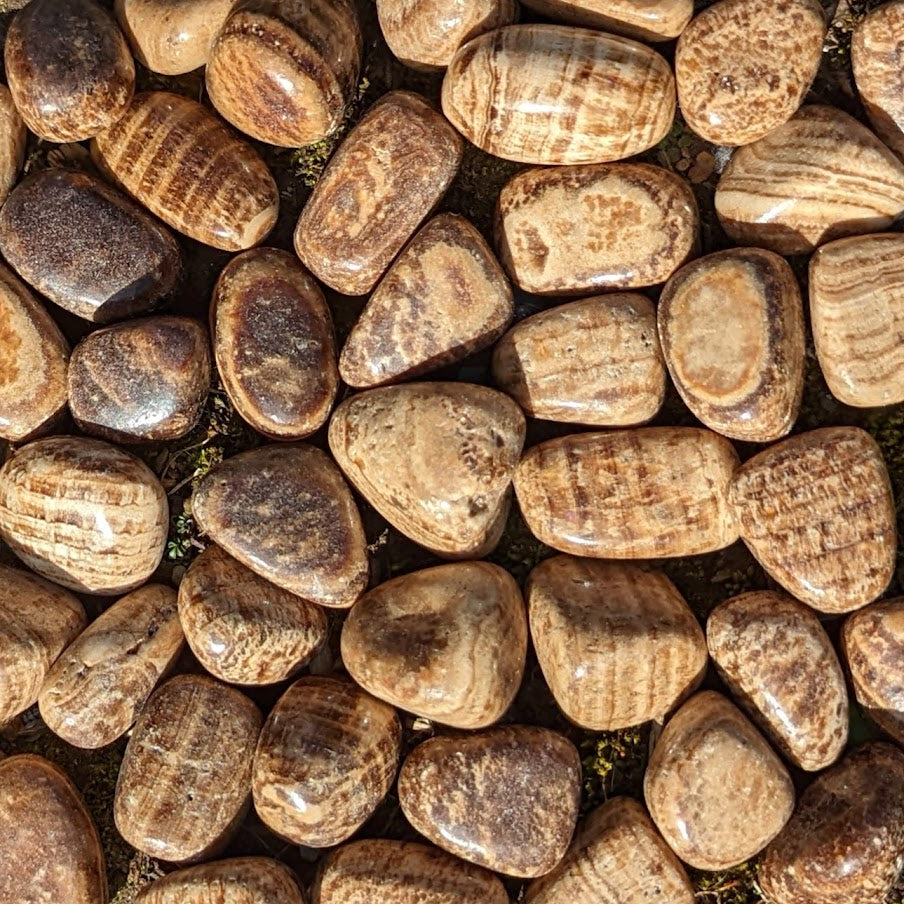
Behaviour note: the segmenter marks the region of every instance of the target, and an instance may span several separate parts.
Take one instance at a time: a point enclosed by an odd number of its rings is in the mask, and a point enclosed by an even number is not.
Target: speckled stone
[[[0,87],[0,206],[4,202],[17,180],[24,161],[27,133],[27,129],[15,105],[9,89],[4,85]]]
[[[681,34],[693,15],[693,0],[522,0],[523,5],[553,19],[623,35],[637,40],[654,42],[672,40]]]

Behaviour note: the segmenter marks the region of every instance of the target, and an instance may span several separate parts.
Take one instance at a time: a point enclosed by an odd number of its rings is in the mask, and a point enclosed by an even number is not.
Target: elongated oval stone
[[[253,148],[239,139],[209,111],[193,100],[166,92],[157,91],[138,94],[119,121],[98,135],[92,143],[92,155],[100,167],[137,200],[174,229],[198,241],[226,251],[241,251],[260,243],[276,224],[279,202],[276,184],[266,165]]]
[[[169,670],[182,648],[184,639],[178,616],[175,591],[163,585],[148,584],[124,597],[104,612],[66,648],[45,679],[38,700],[41,716],[51,730],[70,744],[82,748],[99,748],[115,741],[132,726],[161,677]]]
[[[514,485],[521,511],[532,533],[542,542],[562,552],[598,558],[656,558],[694,555],[723,548],[737,541],[738,534],[728,502],[728,486],[739,459],[732,445],[717,434],[696,428],[666,427],[572,435],[550,440],[528,450],[515,471]]]
[[[693,0],[522,0],[524,6],[552,19],[622,35],[641,41],[656,42],[672,40],[680,35],[692,17],[694,7]]]
[[[664,169],[645,164],[618,164],[560,168],[530,169],[515,176],[501,191],[496,216],[496,242],[502,262],[516,284],[528,292],[547,295],[574,294],[592,290],[645,287],[663,282],[693,254],[697,242],[698,212],[693,194],[686,180]]]
[[[0,206],[4,202],[17,180],[24,161],[26,145],[27,129],[15,105],[9,89],[5,85],[0,87]]]

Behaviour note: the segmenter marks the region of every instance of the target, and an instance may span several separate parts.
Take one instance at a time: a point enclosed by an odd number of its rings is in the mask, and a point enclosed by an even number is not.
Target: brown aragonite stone
[[[904,332],[904,236],[896,232],[840,239],[823,246],[811,258],[809,268],[809,295],[811,322],[816,353],[822,372],[833,395],[845,404],[857,407],[877,407],[904,402],[904,344],[898,339]]]
[[[667,62],[649,47],[628,39],[591,30],[558,25],[515,25],[479,36],[460,48],[451,61],[442,85],[442,109],[452,124],[470,141],[486,152],[509,160],[533,164],[587,164],[620,160],[638,154],[658,143],[671,129],[676,105],[674,76]]]
[[[682,706],[665,727],[652,753],[644,779],[644,796],[653,820],[672,850],[687,864],[702,870],[725,870],[752,858],[784,828],[794,809],[795,789],[783,763],[751,723],[728,699],[713,691],[701,691]]]
[[[344,381],[352,387],[365,388],[415,377],[463,359],[497,341],[513,318],[512,289],[494,254],[478,230],[462,216],[446,213],[434,217],[417,233],[376,288],[344,345],[338,366]]]
[[[81,437],[52,437],[27,444],[16,451],[0,470],[0,537],[27,566],[45,578],[77,592],[107,595],[119,594],[142,586],[158,566],[165,548],[169,517],[167,497],[157,477],[140,459],[105,442]]]
[[[530,632],[541,669],[558,705],[571,721],[590,731],[611,731],[661,719],[698,686],[706,669],[707,655],[703,631],[683,597],[665,574],[630,565],[557,555],[540,563],[529,574],[526,591],[529,607]]]
[[[32,0],[13,19],[5,42],[5,64],[7,80],[17,108],[28,128],[43,140],[54,142],[74,142],[90,138],[117,121],[126,111],[135,90],[135,67],[127,43],[110,13],[92,0]]]
[[[327,635],[327,621],[323,609],[263,579],[218,547],[211,544],[190,566],[179,586],[179,616],[190,647],[201,665],[214,676],[230,683],[242,685],[270,684],[287,679],[310,660]]]
[[[113,808],[116,827],[127,843],[152,857],[176,863],[208,858],[225,845],[247,811],[250,796],[253,755],[263,721],[258,708],[242,693],[203,675],[180,675],[169,680],[152,695],[141,714],[131,736],[120,768]]]
[[[464,383],[416,383],[373,389],[350,397],[336,409],[329,427],[329,449],[351,483],[382,516],[405,535],[436,554],[451,558],[479,558],[489,553],[499,541],[509,508],[511,480],[524,442],[526,424],[520,408],[505,395],[487,387]]]
[[[523,5],[553,19],[623,35],[641,41],[659,42],[671,40],[679,36],[692,18],[694,6],[693,0],[522,0]]]
[[[86,173],[50,168],[29,176],[14,189],[0,211],[0,252],[21,277],[57,305],[85,319],[104,323],[147,312],[174,289],[181,267],[181,254],[174,237],[135,203],[99,179]]]
[[[694,555],[721,549],[737,541],[738,533],[728,501],[728,487],[739,457],[728,440],[705,429],[676,427],[652,427],[613,432],[576,434],[550,440],[528,449],[513,475],[515,492],[528,527],[540,541],[562,552],[598,558],[658,558]]]
[[[404,763],[398,781],[398,796],[404,814],[413,827],[433,843],[465,860],[507,875],[529,878],[548,873],[563,859],[575,828],[580,800],[580,759],[576,749],[563,735],[538,726],[509,725],[462,736],[438,736],[417,746]]]
[[[718,672],[739,704],[792,763],[806,771],[819,771],[830,765],[841,755],[848,738],[848,697],[843,673],[828,635],[811,609],[780,592],[754,591],[735,596],[716,607],[707,620],[707,647]]]
[[[214,467],[200,482],[193,497],[192,511],[201,529],[238,561],[267,580],[292,593],[325,606],[350,607],[366,588],[369,576],[369,563],[363,527],[355,500],[339,469],[325,453],[314,447],[302,444],[294,446],[271,445],[241,453]]]
[[[108,892],[103,850],[97,828],[77,788],[59,767],[37,755],[25,754],[9,757],[0,763],[0,901],[17,904],[107,904]]]
[[[419,716],[462,729],[484,728],[499,720],[511,704],[521,684],[527,648],[527,619],[521,592],[512,576],[499,566],[485,562],[460,562],[421,570],[389,580],[368,592],[355,604],[342,628],[341,657],[352,678],[374,696]]]
[[[27,131],[25,124],[15,106],[11,93],[3,84],[0,88],[0,206],[4,202],[17,180],[24,161],[26,145]]]
[[[685,403],[704,425],[732,439],[754,442],[772,442],[789,433],[797,417],[803,392],[805,361],[805,334],[802,299],[796,277],[788,262],[772,252],[757,248],[738,248],[712,254],[689,263],[670,278],[661,295],[658,307],[658,328],[663,352],[672,380]]]
[[[651,420],[661,408],[666,388],[666,371],[656,330],[656,308],[647,297],[634,293],[618,293],[581,300],[542,311],[519,322],[496,344],[493,356],[493,376],[497,386],[515,399],[528,415],[540,419],[597,426],[636,426]]]
[[[73,349],[68,375],[69,406],[80,430],[116,442],[130,443],[165,441],[179,438],[190,432],[199,421],[211,384],[211,356],[207,330],[201,323],[186,317],[161,316],[116,324],[90,334]]]
[[[320,428],[327,420],[339,387],[336,344],[331,314],[321,289],[293,254],[272,248],[251,249],[232,259],[222,272],[215,286],[210,309],[216,362],[227,393],[240,415],[256,430],[275,439],[289,440],[305,438]]]
[[[388,793],[397,773],[401,744],[401,725],[395,709],[367,694],[350,681],[326,677],[306,677],[293,684],[278,701],[265,723],[253,760],[253,802],[260,819],[279,836],[305,846],[319,848],[340,844],[361,827]]]
[[[694,904],[694,890],[681,863],[658,833],[642,804],[628,797],[615,797],[593,810],[578,829],[575,838],[564,859],[552,872],[528,885],[524,904],[648,904],[652,901],[662,904]]]
[[[294,247],[302,262],[325,284],[345,295],[360,295],[371,291],[409,239],[442,197],[457,173],[463,151],[463,142],[448,122],[419,95],[397,90],[381,98],[347,136],[327,166],[300,215],[294,234]]]
[[[895,506],[888,473],[882,454],[874,439],[861,428],[837,426],[810,431],[780,442],[749,459],[733,476],[729,497],[740,536],[769,575],[795,597],[823,613],[836,614],[852,611],[871,602],[883,593],[894,574],[896,547]]]
[[[904,209],[904,164],[863,125],[843,111],[825,105],[804,106],[788,121],[754,143],[737,150],[720,177],[715,196],[715,208],[720,221],[728,236],[737,244],[762,246],[783,255],[808,253],[821,244],[840,237],[888,229]]]
[[[823,904],[874,904],[885,900],[894,883],[904,857],[904,754],[892,745],[879,742],[860,747],[817,778],[803,793],[796,811],[785,829],[768,848],[759,867],[759,883],[771,904],[800,904],[805,901]],[[759,812],[758,803],[751,812]]]
[[[0,565],[0,727],[36,702],[43,682],[53,663],[86,625],[85,609],[77,598],[68,592],[27,572]]]
[[[178,616],[176,591],[163,585],[148,584],[124,597],[104,612],[68,646],[46,676],[38,700],[41,716],[51,730],[70,744],[82,748],[99,748],[115,741],[131,727],[162,676],[169,670],[182,648],[184,639]]]
[[[699,219],[696,202],[687,181],[670,171],[646,164],[615,164],[560,168],[534,168],[516,175],[501,191],[496,214],[496,242],[502,262],[516,284],[528,292],[547,295],[575,294],[587,291],[651,286],[663,282],[694,253],[697,243]]]
[[[250,145],[234,136],[233,132],[208,110],[190,98],[156,90],[137,95],[120,121],[96,136],[92,144],[92,156],[101,169],[154,214],[176,230],[200,242],[227,251],[240,251],[258,244],[270,233],[278,217],[279,197],[276,184],[264,161]]]

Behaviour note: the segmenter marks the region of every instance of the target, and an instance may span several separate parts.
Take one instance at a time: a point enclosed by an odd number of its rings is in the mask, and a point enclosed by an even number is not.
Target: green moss
[[[525,523],[517,505],[512,505],[506,525],[499,544],[488,559],[509,571],[519,583],[523,586],[531,570],[544,559],[554,554],[554,550],[537,540],[530,531]]]
[[[582,811],[586,812],[595,808],[612,796],[627,794],[637,797],[641,797],[643,776],[648,758],[651,729],[650,724],[604,733],[587,738],[580,743],[583,779]]]
[[[690,870],[690,876],[696,892],[696,899],[703,904],[751,904],[765,899],[758,885],[756,867],[753,862],[746,862],[728,871],[710,872]]]

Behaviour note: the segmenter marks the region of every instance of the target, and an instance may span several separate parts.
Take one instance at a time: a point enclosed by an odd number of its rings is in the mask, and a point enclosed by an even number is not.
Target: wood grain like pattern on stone
[[[325,677],[302,677],[285,692],[271,712],[263,729],[254,757],[253,790],[255,808],[262,821],[279,836],[308,847],[330,847],[347,839],[363,825],[387,794],[396,776],[401,744],[401,725],[394,709],[366,693],[349,681]]]
[[[858,609],[882,595],[894,573],[896,544],[895,506],[888,474],[880,449],[869,433],[855,427],[829,427],[801,434],[773,446],[748,460],[735,474],[729,495],[742,539],[769,575],[791,594],[821,612],[836,614]]]
[[[545,295],[575,294],[594,289],[638,288],[663,282],[692,255],[697,245],[698,215],[696,202],[687,181],[665,169],[645,164],[617,164],[559,168],[530,169],[515,176],[502,190],[497,207],[495,230],[500,259],[516,284],[526,291]]]
[[[228,251],[244,250],[261,242],[273,228],[278,214],[279,198],[275,181],[255,149],[239,139],[215,116],[195,101],[168,92],[156,91],[137,95],[121,119],[92,141],[92,155],[99,167],[159,218],[178,231],[202,243]]]
[[[363,388],[415,377],[463,359],[495,342],[513,319],[512,289],[494,254],[478,230],[460,215],[443,213],[430,220],[411,241],[376,288],[343,347],[339,365],[343,380],[351,386]]]
[[[794,788],[785,766],[757,730],[733,704],[715,691],[703,691],[688,700],[666,725],[651,756],[644,779],[644,796],[653,820],[672,850],[685,862],[700,870],[726,870],[753,857],[779,833],[791,816],[795,797]]]
[[[693,16],[693,0],[522,0],[525,6],[553,19],[623,35],[642,41],[667,41],[679,36]]]
[[[904,164],[865,127],[846,113],[832,107],[815,105],[803,107],[793,118],[754,143],[737,150],[720,177],[715,196],[715,209],[726,233],[737,244],[762,246],[784,255],[807,253],[826,241],[850,235],[887,230],[904,210]]]
[[[47,579],[78,592],[112,595],[125,592],[143,584],[155,570],[163,555],[168,530],[168,505],[166,495],[155,474],[138,458],[102,441],[76,437],[54,437],[33,442],[17,450],[0,470],[0,536],[27,566]]]
[[[38,700],[41,716],[51,730],[70,744],[82,748],[99,748],[115,741],[132,726],[161,677],[168,671],[181,651],[184,639],[178,616],[175,591],[161,584],[148,584],[124,597],[104,612],[66,648],[45,678]]]
[[[120,768],[113,808],[116,827],[128,844],[152,857],[176,863],[211,857],[223,846],[246,813],[251,790],[252,758],[263,720],[257,707],[242,693],[203,675],[180,675],[167,681],[151,696],[132,733]]]
[[[0,87],[0,206],[6,199],[9,192],[15,184],[24,161],[26,145],[27,129],[16,107],[9,89],[5,85]]]
[[[557,556],[542,562],[531,571],[527,585],[531,636],[543,674],[559,706],[570,720],[591,731],[609,731],[641,724],[650,720],[660,720],[699,685],[708,660],[703,632],[683,597],[664,574],[621,563]]]
[[[735,596],[721,604],[712,611],[707,622],[707,646],[716,668],[738,703],[781,751],[797,766],[808,771],[819,771],[830,765],[841,755],[848,738],[848,697],[843,673],[829,637],[812,610],[784,594],[772,591],[756,591]]]
[[[420,96],[403,90],[384,95],[352,130],[331,159],[299,217],[294,236],[294,247],[301,260],[320,280],[345,295],[360,295],[371,291],[397,255],[444,194],[457,173],[464,145],[450,124]]]
[[[562,552],[599,558],[657,558],[694,555],[723,548],[737,541],[738,533],[728,501],[728,486],[739,459],[730,442],[710,431],[693,427],[637,428],[618,432],[577,434],[546,441],[528,450],[515,471],[514,486],[521,510],[531,532],[542,542]]]

